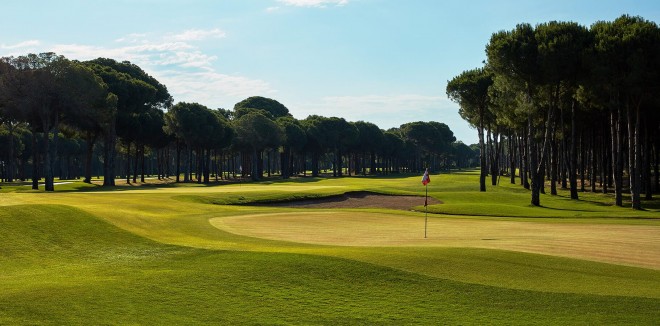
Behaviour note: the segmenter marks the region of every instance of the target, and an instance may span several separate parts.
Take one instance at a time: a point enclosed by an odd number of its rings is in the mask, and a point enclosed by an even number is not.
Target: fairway
[[[426,247],[457,247],[499,249],[552,255],[649,268],[660,269],[660,233],[656,226],[632,225],[611,225],[507,221],[432,217],[428,222],[428,238],[424,238],[424,218],[420,216],[407,216],[359,212],[315,211],[244,215],[212,219],[210,224],[230,232],[257,238],[326,245],[394,247],[399,246]]]
[[[505,184],[484,195],[476,190],[478,174],[469,172],[434,177],[429,193],[435,200],[429,211],[451,210],[451,214],[428,214],[428,239],[424,239],[424,209],[420,194],[419,176],[348,178],[310,178],[285,181],[205,186],[193,184],[120,187],[108,191],[77,182],[61,185],[62,191],[42,193],[4,187],[0,202],[0,289],[0,324],[470,324],[658,324],[660,300],[660,221],[657,210],[632,212],[607,205],[609,197],[584,194],[588,201],[570,202],[563,196],[544,196],[545,207],[533,209],[528,206],[528,194]],[[357,192],[377,193],[375,202],[389,200],[381,195],[404,195],[411,202],[396,209],[374,208],[315,208],[300,201],[323,202],[322,198]],[[299,205],[272,207],[267,203],[296,201]],[[470,212],[487,207],[480,216]]]

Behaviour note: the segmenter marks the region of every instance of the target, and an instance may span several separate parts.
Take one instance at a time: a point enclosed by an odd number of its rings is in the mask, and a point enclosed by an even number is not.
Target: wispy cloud
[[[127,35],[115,40],[115,42],[117,42],[136,43],[144,41],[145,39],[148,35],[145,33],[134,33]]]
[[[37,40],[30,40],[11,45],[0,44],[0,56],[12,56],[51,51],[71,59],[88,60],[103,57],[111,58],[120,61],[129,61],[138,65],[166,86],[176,101],[198,102],[211,107],[229,106],[247,97],[260,94],[267,96],[276,92],[267,81],[234,74],[229,74],[218,71],[214,65],[218,58],[215,54],[205,53],[202,40],[227,37],[224,31],[217,29],[191,29],[176,33],[155,34],[135,33],[120,37],[103,46],[84,44],[44,44]]]
[[[10,50],[14,50],[28,48],[40,45],[40,41],[36,40],[28,40],[19,43],[10,45],[2,44],[0,46],[1,49]]]
[[[376,95],[372,94],[357,96],[329,96],[321,98],[319,102],[296,105],[291,106],[292,113],[298,118],[304,118],[308,115],[314,114],[318,115],[343,117],[349,121],[356,121],[361,120],[374,122],[384,129],[400,126],[402,123],[414,121],[442,121],[444,117],[449,116],[449,112],[455,111],[455,105],[443,96],[435,96],[419,94],[404,94]]]
[[[289,6],[304,7],[315,7],[322,8],[328,5],[332,5],[341,6],[348,4],[349,0],[278,0],[278,2],[282,3]]]
[[[80,60],[87,60],[102,57],[107,57],[119,60],[126,60],[134,62],[138,64],[144,64],[153,66],[166,65],[180,65],[184,67],[202,67],[209,66],[216,57],[205,55],[200,52],[192,46],[184,42],[164,42],[160,43],[152,42],[147,42],[142,44],[116,47],[105,47],[76,44],[58,44],[50,47],[50,51],[72,58]]]
[[[159,71],[153,75],[169,88],[176,101],[190,101],[198,102],[211,107],[218,107],[230,105],[250,96],[257,95],[262,95],[267,96],[276,92],[268,82],[258,79],[253,79],[242,76],[232,75],[222,73],[215,71],[193,72],[189,72],[178,70],[169,70],[165,71]]]
[[[194,29],[178,33],[172,33],[160,36],[151,37],[144,33],[137,33],[126,35],[115,40],[116,46],[97,46],[77,44],[60,44],[51,46],[50,50],[63,55],[81,60],[93,59],[99,57],[109,57],[118,60],[127,60],[137,64],[155,67],[164,66],[194,67],[209,70],[212,64],[216,60],[217,56],[203,53],[198,46],[191,44],[192,41],[199,41],[213,37],[224,37],[225,33],[218,29],[204,30]]]
[[[205,30],[199,29],[195,29],[187,30],[181,33],[173,35],[171,39],[178,41],[197,41],[204,40],[208,38],[222,38],[226,37],[226,33],[222,30],[215,28],[217,29]]]

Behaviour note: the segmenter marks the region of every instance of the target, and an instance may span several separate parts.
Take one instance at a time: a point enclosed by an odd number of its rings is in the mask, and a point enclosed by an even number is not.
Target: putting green
[[[259,238],[311,244],[350,246],[393,247],[456,247],[498,249],[550,255],[656,269],[660,269],[660,227],[643,225],[608,225],[584,223],[556,223],[502,220],[504,221],[455,218],[428,218],[428,237],[424,239],[424,217],[379,213],[344,211],[315,211],[256,214],[213,218],[210,222],[215,227],[236,234]]]

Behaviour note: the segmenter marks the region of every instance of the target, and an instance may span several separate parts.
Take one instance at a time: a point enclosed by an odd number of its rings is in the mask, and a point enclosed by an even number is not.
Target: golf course
[[[567,190],[561,190],[557,196],[542,195],[542,207],[529,206],[529,191],[505,181],[480,193],[477,170],[431,175],[426,236],[425,225],[424,188],[418,175],[276,179],[257,182],[134,184],[105,188],[76,181],[57,185],[57,192],[34,191],[18,183],[1,185],[0,200],[0,324],[66,325],[71,324],[520,324],[614,324],[657,325],[660,321],[660,200],[645,201],[643,211],[613,206],[613,195],[583,192],[579,201],[571,200]],[[323,205],[325,198],[334,198],[333,204]],[[391,197],[396,206],[386,205]]]

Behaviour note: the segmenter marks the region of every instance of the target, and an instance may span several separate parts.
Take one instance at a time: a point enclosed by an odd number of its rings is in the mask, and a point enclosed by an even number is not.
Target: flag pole
[[[425,232],[424,237],[426,240],[427,236],[427,216],[428,206],[427,202],[428,198],[428,185],[425,185],[425,191],[426,189],[425,196]]]

